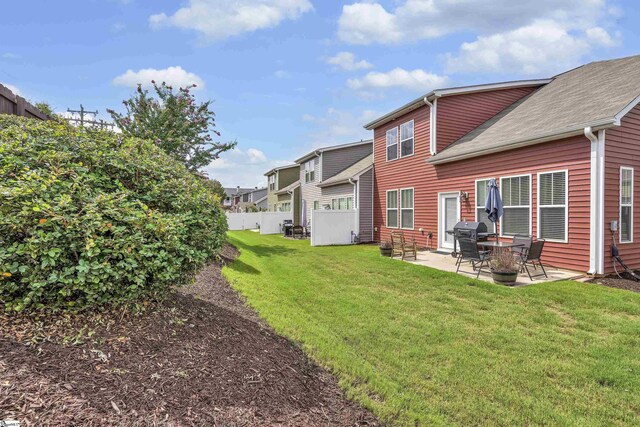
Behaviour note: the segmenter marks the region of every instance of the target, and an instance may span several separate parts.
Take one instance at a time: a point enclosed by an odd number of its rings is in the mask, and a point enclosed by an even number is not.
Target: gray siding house
[[[361,209],[367,212],[362,218],[365,222],[360,225],[361,241],[372,241],[373,185],[373,166],[372,156],[373,144],[371,139],[352,143],[321,148],[313,151],[296,160],[300,167],[300,192],[301,196],[300,217],[300,224],[311,228],[311,210],[328,209],[340,210],[349,209]]]
[[[358,213],[358,238],[360,242],[373,242],[373,172],[373,155],[372,153],[354,164],[317,184],[320,189],[320,208],[336,210],[349,209],[356,209]]]

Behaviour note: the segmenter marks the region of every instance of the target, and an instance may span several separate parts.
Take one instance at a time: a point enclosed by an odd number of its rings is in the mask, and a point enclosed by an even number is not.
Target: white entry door
[[[459,193],[450,193],[439,193],[439,210],[438,229],[439,249],[454,249],[454,236],[446,232],[452,230],[458,221],[459,223],[460,213]]]

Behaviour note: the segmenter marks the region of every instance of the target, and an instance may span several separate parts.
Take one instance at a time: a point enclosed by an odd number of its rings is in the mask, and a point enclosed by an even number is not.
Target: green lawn
[[[311,247],[307,241],[290,241],[278,236],[262,236],[253,232],[230,232],[230,241],[242,251],[240,257],[222,271],[232,284],[278,332],[301,344],[311,357],[335,373],[349,396],[371,409],[377,416],[393,425],[640,425],[640,294],[576,282],[558,282],[513,289],[381,257],[376,246]]]

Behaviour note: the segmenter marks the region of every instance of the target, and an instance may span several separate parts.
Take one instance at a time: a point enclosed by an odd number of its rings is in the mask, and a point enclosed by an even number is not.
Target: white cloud
[[[274,74],[275,77],[282,79],[290,78],[291,76],[291,75],[288,71],[282,70],[277,70]]]
[[[14,53],[10,52],[6,52],[1,55],[1,57],[4,59],[16,59],[20,58],[20,56]]]
[[[272,160],[268,159],[264,152],[256,148],[249,148],[245,150],[237,148],[229,152],[223,153],[220,158],[214,161],[204,169],[210,178],[219,180],[226,187],[233,187],[237,186],[246,187],[264,186],[266,183],[266,179],[263,174],[272,168],[292,163],[291,161],[283,160]]]
[[[111,30],[114,33],[119,33],[125,30],[126,29],[126,25],[125,24],[120,22],[117,22],[113,24],[112,23]]]
[[[538,21],[530,25],[511,31],[478,37],[475,41],[468,43],[463,43],[457,55],[449,55],[447,61],[447,71],[452,72],[515,72],[527,75],[543,75],[552,74],[562,69],[568,69],[580,63],[581,58],[595,48],[612,46],[615,42],[611,36],[603,29],[599,27],[591,28],[581,34],[576,34],[569,31],[562,25],[555,21]]]
[[[364,1],[344,6],[339,21],[338,36],[344,41],[355,44],[381,43],[385,44],[402,43],[460,32],[473,32],[484,35],[507,31],[528,25],[537,20],[553,19],[568,28],[585,28],[591,26],[604,14],[618,13],[616,8],[606,8],[606,0],[542,0],[534,1],[492,0],[459,1],[443,0],[406,0],[390,12],[377,2]]]
[[[352,112],[333,108],[328,108],[323,116],[316,116],[305,113],[302,117],[303,121],[307,122],[310,126],[308,134],[308,144],[300,148],[298,154],[302,155],[306,152],[315,148],[356,141],[362,139],[367,139],[372,138],[372,133],[361,127],[382,114],[373,110],[365,110],[359,113]]]
[[[199,32],[204,41],[215,41],[249,32],[275,27],[286,20],[295,20],[305,13],[314,9],[309,0],[188,0],[187,5],[179,9],[172,15],[161,13],[150,16],[149,21],[152,28],[175,27]]]
[[[352,89],[360,91],[367,91],[373,89],[386,89],[396,87],[416,91],[424,92],[444,86],[448,81],[448,77],[427,72],[421,69],[407,70],[400,68],[396,68],[387,72],[370,72],[361,78],[355,78],[347,80],[347,85]]]
[[[334,66],[334,69],[340,69],[348,71],[352,71],[362,69],[368,69],[373,67],[372,64],[365,60],[356,61],[356,57],[353,53],[344,51],[338,53],[332,57],[326,58],[326,63]]]
[[[461,1],[443,0],[406,0],[398,2],[395,8],[387,9],[377,2],[365,0],[343,7],[338,26],[338,37],[343,41],[354,44],[399,44],[440,37],[451,34],[473,34],[473,39],[462,44],[457,54],[446,56],[448,70],[459,72],[509,72],[514,71],[532,75],[541,72],[553,72],[582,63],[583,58],[597,48],[614,46],[619,43],[620,37],[619,33],[610,34],[612,23],[622,15],[622,10],[607,0],[540,0],[536,1],[486,0]]]
[[[152,68],[142,69],[138,71],[129,70],[123,74],[113,79],[113,84],[118,86],[135,87],[140,83],[145,87],[151,86],[152,79],[158,83],[165,82],[170,86],[179,87],[185,87],[196,83],[196,89],[202,89],[204,86],[204,81],[196,74],[188,72],[179,66],[174,66],[163,69],[156,69]]]

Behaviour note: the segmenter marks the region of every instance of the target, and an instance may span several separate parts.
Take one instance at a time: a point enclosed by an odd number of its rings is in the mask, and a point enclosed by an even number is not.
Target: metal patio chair
[[[515,244],[520,244],[523,246],[512,248],[513,253],[518,256],[523,256],[527,252],[528,252],[530,248],[533,241],[533,237],[529,235],[519,234],[515,234],[512,241]]]
[[[539,277],[544,275],[545,278],[549,278],[542,264],[540,259],[543,251],[545,241],[542,239],[536,241],[531,244],[530,248],[519,257],[519,263],[522,269],[526,271],[531,281],[533,281],[535,277]],[[536,271],[538,265],[541,269],[543,273],[537,274],[532,276],[528,266],[532,266]]]
[[[456,273],[460,272],[460,267],[463,262],[468,262],[471,264],[474,274],[477,270],[476,278],[478,278],[481,272],[483,267],[489,267],[490,255],[488,251],[479,251],[476,240],[465,238],[459,238],[458,241],[460,251],[456,263],[457,266]],[[472,273],[470,272],[461,271],[467,273]]]

